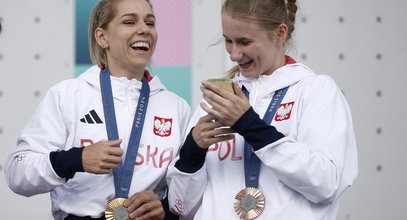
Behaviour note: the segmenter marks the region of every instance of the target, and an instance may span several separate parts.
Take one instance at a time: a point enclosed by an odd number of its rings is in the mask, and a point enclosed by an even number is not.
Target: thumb
[[[113,140],[107,141],[107,145],[113,147],[115,147],[121,144],[122,140],[123,139],[116,139],[118,140]]]
[[[239,82],[233,81],[233,86],[235,94],[240,97],[243,98],[243,97],[246,98],[246,97],[240,87],[238,83]]]

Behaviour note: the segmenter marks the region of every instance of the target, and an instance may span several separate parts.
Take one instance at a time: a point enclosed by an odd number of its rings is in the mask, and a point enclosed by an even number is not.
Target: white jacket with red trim
[[[356,144],[350,110],[344,96],[331,77],[324,75],[317,75],[305,65],[298,63],[286,65],[278,69],[271,75],[262,75],[257,78],[247,78],[239,74],[234,78],[250,92],[250,104],[262,118],[276,90],[290,86],[271,124],[280,132],[285,135],[282,139],[267,145],[255,152],[262,162],[260,172],[258,188],[262,191],[265,197],[265,208],[263,212],[256,220],[332,220],[336,219],[340,197],[346,188],[351,186],[358,173],[357,154]],[[194,173],[188,173],[182,172],[175,167],[176,160],[171,163],[167,177],[167,181],[170,185],[169,200],[171,211],[180,213],[184,219],[206,220],[211,219],[240,219],[235,212],[233,205],[235,197],[239,191],[246,187],[245,182],[243,154],[244,138],[236,133],[235,139],[210,146],[203,167]],[[207,115],[199,106],[189,123],[188,130],[196,124],[200,117]]]
[[[56,174],[50,162],[49,155],[51,151],[68,150],[75,147],[86,146],[107,138],[103,108],[101,97],[99,78],[100,68],[93,66],[77,78],[63,81],[52,87],[48,92],[31,119],[22,131],[18,141],[17,147],[7,160],[5,168],[6,180],[10,188],[15,192],[24,196],[30,196],[43,193],[51,192],[52,204],[52,211],[55,219],[63,219],[68,214],[79,216],[101,217],[104,213],[106,206],[115,196],[112,174],[104,175],[97,175],[84,172],[77,172],[73,178],[67,181]],[[141,191],[154,189],[165,175],[169,164],[176,156],[183,141],[190,114],[189,105],[181,98],[166,89],[157,77],[153,77],[149,84],[151,92],[149,102],[130,190],[129,196]],[[119,137],[122,141],[121,147],[126,151],[136,107],[141,87],[141,82],[134,79],[111,77],[114,101]],[[168,126],[161,126],[164,122]]]

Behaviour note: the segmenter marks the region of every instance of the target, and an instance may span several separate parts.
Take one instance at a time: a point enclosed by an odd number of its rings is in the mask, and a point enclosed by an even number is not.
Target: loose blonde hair
[[[100,0],[95,6],[92,11],[89,22],[88,29],[88,34],[89,50],[91,58],[93,64],[104,65],[108,65],[107,58],[105,49],[100,46],[97,41],[95,37],[95,32],[97,28],[106,29],[108,25],[116,15],[117,11],[116,12],[116,7],[118,2],[123,0]],[[146,0],[152,9],[153,8],[149,0]]]
[[[286,42],[290,41],[293,32],[295,27],[295,22],[297,9],[296,0],[224,0],[221,10],[222,14],[228,14],[236,18],[248,21],[257,23],[260,27],[267,31],[272,31],[276,29],[280,24],[286,24],[288,28],[288,34],[287,32]],[[236,73],[240,71],[238,66],[235,66],[229,70],[227,78],[233,78]]]

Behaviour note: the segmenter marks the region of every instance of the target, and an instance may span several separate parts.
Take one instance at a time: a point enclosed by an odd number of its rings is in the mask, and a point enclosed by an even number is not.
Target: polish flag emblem
[[[165,137],[166,137],[171,135],[172,125],[172,118],[170,119],[162,118],[155,116],[154,119],[154,134],[158,136]]]
[[[292,109],[294,104],[294,102],[291,102],[287,103],[281,104],[277,111],[276,115],[274,120],[276,121],[280,121],[287,120],[290,118]]]

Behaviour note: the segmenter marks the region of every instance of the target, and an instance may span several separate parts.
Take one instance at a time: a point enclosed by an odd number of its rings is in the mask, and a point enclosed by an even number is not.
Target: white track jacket
[[[63,219],[69,214],[80,216],[90,216],[94,218],[102,216],[109,201],[115,197],[113,174],[103,175],[97,175],[84,172],[77,172],[72,179],[60,178],[55,172],[50,162],[49,155],[51,151],[67,150],[71,148],[85,146],[107,138],[103,108],[101,97],[99,78],[100,68],[93,66],[76,79],[69,79],[57,84],[49,90],[30,121],[22,131],[17,143],[17,147],[7,160],[5,170],[7,183],[14,192],[27,197],[38,194],[51,192],[52,210],[55,219]],[[144,190],[153,190],[165,175],[169,164],[176,156],[183,141],[190,113],[189,105],[182,99],[165,88],[156,76],[149,83],[151,92],[145,122],[139,147],[129,196]],[[141,82],[133,79],[111,77],[113,95],[119,136],[122,140],[121,147],[126,152],[135,111],[141,87]]]
[[[356,144],[350,110],[344,96],[331,77],[324,75],[317,75],[305,65],[298,63],[286,65],[276,70],[273,74],[268,76],[262,75],[257,78],[246,78],[241,75],[237,75],[234,80],[245,86],[250,93],[250,103],[254,110],[262,118],[276,90],[290,86],[271,124],[286,137],[255,151],[261,162],[258,188],[262,191],[265,197],[265,208],[263,212],[256,220],[335,220],[338,209],[339,198],[346,188],[351,186],[358,173]],[[175,167],[175,160],[171,163],[167,176],[167,181],[170,185],[169,200],[171,210],[181,214],[184,219],[207,220],[228,219],[226,220],[240,219],[235,212],[233,207],[234,199],[238,192],[245,188],[244,163],[244,138],[236,133],[235,139],[210,146],[203,167],[194,173],[184,173]],[[200,117],[207,115],[199,106],[189,124],[189,128],[194,127]]]

